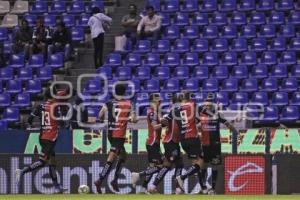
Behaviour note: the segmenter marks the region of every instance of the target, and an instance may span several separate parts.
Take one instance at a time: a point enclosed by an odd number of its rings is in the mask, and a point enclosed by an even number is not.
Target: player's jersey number
[[[42,111],[42,126],[50,126],[51,123],[50,118],[50,113],[47,111]]]

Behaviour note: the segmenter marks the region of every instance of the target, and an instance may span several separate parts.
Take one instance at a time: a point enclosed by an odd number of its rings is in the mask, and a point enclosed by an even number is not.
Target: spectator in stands
[[[93,9],[92,7],[92,15],[89,20],[88,23],[89,27],[90,25],[92,40],[93,38],[94,50],[94,63],[96,68],[102,65],[103,63],[103,53],[104,39],[105,27],[110,24],[111,24],[112,20],[111,18],[102,13],[98,7],[94,7]]]
[[[58,21],[56,25],[56,29],[53,34],[52,39],[52,45],[49,45],[48,50],[48,52],[50,55],[57,52],[64,52],[65,58],[65,60],[69,60],[71,52],[71,46],[72,40],[71,35],[68,29],[66,28],[64,23],[60,21]]]
[[[16,31],[14,39],[13,52],[16,53],[24,52],[25,58],[28,59],[29,55],[29,51],[30,45],[32,42],[33,31],[32,30],[29,26],[27,20],[23,19],[21,23],[21,25],[20,29]]]
[[[123,32],[126,37],[131,40],[132,44],[135,45],[137,36],[137,27],[141,19],[141,18],[137,13],[137,8],[135,4],[130,4],[129,7],[129,14],[125,15],[122,19],[121,25],[124,27],[124,32]]]
[[[147,16],[145,16],[143,17],[138,25],[137,30],[138,38],[140,39],[144,39],[148,37],[152,37],[153,41],[154,41],[158,40],[160,32],[161,24],[161,17],[155,13],[154,7],[152,6],[148,6],[147,9]]]
[[[51,39],[50,30],[44,26],[43,20],[42,18],[38,18],[35,30],[33,31],[33,35],[32,40],[33,38],[33,43],[30,47],[30,55],[31,55],[42,52],[45,58],[47,59],[47,46],[49,43]]]

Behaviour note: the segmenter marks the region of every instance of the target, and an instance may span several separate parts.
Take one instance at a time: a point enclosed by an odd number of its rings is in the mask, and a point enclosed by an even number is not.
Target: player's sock
[[[118,159],[117,164],[116,162],[115,172],[114,176],[113,181],[114,182],[118,180],[122,164],[125,162],[124,159]]]
[[[102,181],[107,176],[111,169],[113,163],[111,162],[107,162],[101,172],[99,180]]]
[[[26,173],[31,172],[44,166],[45,166],[46,162],[42,160],[38,160],[37,162],[33,163],[29,166],[22,169],[21,171],[21,175],[25,174]]]
[[[187,177],[196,173],[200,170],[200,169],[199,165],[195,165],[197,164],[193,165],[190,167],[189,168],[184,175],[181,175],[181,179],[183,180],[187,178]]]
[[[212,172],[212,189],[215,190],[217,180],[218,172],[218,171],[213,169]]]
[[[57,178],[56,170],[56,166],[54,165],[49,165],[49,173],[54,185],[54,186],[58,187],[59,185]]]
[[[148,187],[148,185],[152,178],[153,174],[149,175],[146,175],[144,182],[142,183],[142,187],[147,189]]]
[[[163,167],[159,172],[156,177],[153,184],[155,186],[157,186],[165,176],[170,169],[170,167]]]
[[[201,187],[202,190],[207,188],[205,182],[206,184],[206,176],[207,170],[205,169],[203,169],[199,171],[198,174],[199,183]]]
[[[154,167],[149,167],[145,170],[139,173],[139,174],[141,177],[145,176],[152,175],[158,172],[160,169],[160,168],[156,166]]]

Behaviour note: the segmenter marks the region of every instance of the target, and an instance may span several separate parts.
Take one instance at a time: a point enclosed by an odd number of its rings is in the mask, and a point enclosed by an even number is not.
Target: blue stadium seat
[[[292,38],[292,40],[290,42],[290,48],[288,49],[292,49],[291,50],[300,52],[300,37],[295,37],[297,38]]]
[[[20,93],[22,90],[22,84],[21,80],[9,80],[5,83],[7,83],[6,86],[6,92],[13,94],[18,93]]]
[[[147,0],[146,5],[149,6],[153,6],[155,10],[156,11],[160,11],[161,9],[160,0]]]
[[[49,15],[45,15],[44,18],[44,25],[48,27],[55,27],[56,23],[56,16],[55,15],[47,14]]]
[[[154,45],[153,52],[160,53],[166,53],[170,51],[170,41],[168,40],[158,40]]]
[[[268,96],[267,92],[256,92],[252,94],[251,104],[257,105],[261,105],[265,106],[269,104],[268,100]]]
[[[216,103],[220,104],[224,106],[228,106],[229,102],[228,92],[217,92],[216,95]]]
[[[278,52],[282,52],[282,51],[286,50],[286,39],[283,37],[276,37],[278,38],[273,38],[270,46],[269,50]]]
[[[8,93],[0,93],[0,107],[3,107],[1,108],[7,107],[11,105],[11,95]]]
[[[161,63],[160,59],[160,55],[155,53],[148,53],[145,58],[144,61],[144,65],[147,66],[152,67],[159,66]]]
[[[294,52],[289,52],[285,51],[287,52],[282,52],[280,59],[280,63],[290,65],[296,64],[297,62],[296,53]]]
[[[76,25],[75,19],[74,15],[62,15],[62,20],[65,24],[66,27],[72,27]]]
[[[106,62],[104,63],[108,66],[114,67],[122,65],[122,59],[120,54],[116,53],[113,53],[109,54],[106,58]]]
[[[147,53],[151,51],[151,41],[147,40],[139,40],[137,43],[136,47],[134,51],[134,52],[139,53]]]
[[[151,78],[151,68],[149,67],[138,67],[136,70],[135,76],[140,80],[147,80]]]
[[[267,78],[263,80],[262,79],[261,87],[261,91],[273,92],[278,90],[278,83],[276,78]]]
[[[25,91],[26,89],[26,93],[35,94],[41,93],[42,89],[41,82],[40,80],[29,80],[26,82]]]
[[[20,93],[19,95],[18,93],[15,99],[14,104],[11,106],[16,107],[22,108],[31,106],[31,101],[30,94],[28,93]]]
[[[219,63],[219,61],[218,54],[214,52],[206,52],[205,54],[204,52],[203,59],[203,64],[206,65],[211,66],[218,65]]]
[[[222,85],[222,90],[220,91],[232,92],[236,92],[238,89],[238,80],[234,78],[231,78],[223,80]]]
[[[149,79],[151,80],[147,80],[145,83],[144,88],[144,92],[150,93],[153,92],[159,92],[160,88],[160,85],[159,80],[155,79]]]
[[[54,1],[51,6],[50,13],[56,14],[60,14],[66,12],[66,5],[64,1]]]
[[[264,107],[263,119],[261,120],[268,122],[274,122],[279,119],[279,114],[278,107],[276,106],[268,106]]]
[[[3,120],[0,120],[0,130],[3,131],[7,130],[8,128],[8,126],[7,121]]]
[[[164,92],[178,92],[180,90],[179,81],[180,80],[174,79],[168,79],[167,81],[166,79],[164,86],[162,90]]]
[[[33,78],[32,68],[28,67],[24,68],[20,68],[18,71],[18,75],[17,78],[20,80],[32,80]]]
[[[264,13],[262,12],[254,12],[256,13],[252,13],[252,15],[250,17],[250,22],[248,23],[252,24],[257,25],[262,25],[266,23],[266,17]]]
[[[0,27],[0,41],[4,41],[8,39],[8,32],[6,28]]]
[[[132,75],[131,72],[131,68],[129,67],[121,67],[117,68],[116,74],[116,78],[119,80],[130,80]]]
[[[199,58],[198,53],[186,53],[184,56],[183,61],[183,65],[190,66],[194,66],[199,65]]]
[[[36,79],[38,79],[42,81],[48,81],[53,79],[52,68],[48,67],[42,67],[44,68],[39,68],[37,71],[37,75]]]
[[[269,21],[268,22],[269,24],[280,25],[285,24],[285,17],[284,12],[272,12],[269,17]]]
[[[164,38],[167,39],[175,39],[180,38],[180,33],[179,28],[180,27],[174,25],[170,26],[166,27],[166,28],[164,32]]]
[[[207,13],[197,12],[198,13],[194,14],[192,20],[191,25],[204,26],[208,25],[209,24],[208,15]]]
[[[232,39],[237,37],[238,35],[237,26],[232,24],[230,25],[224,26],[222,30],[222,36],[223,38]]]
[[[203,29],[202,36],[203,38],[214,39],[218,37],[218,28],[217,26],[209,25],[210,26],[205,26]]]
[[[53,54],[49,56],[48,61],[48,66],[52,67],[53,68],[60,68],[64,67],[64,55],[60,53],[55,53],[57,54]]]
[[[241,86],[240,91],[245,92],[254,92],[258,90],[258,86],[257,79],[253,78],[248,78],[250,79],[244,79],[242,82]]]
[[[300,65],[294,65],[291,70],[291,76],[290,74],[291,77],[300,78]]]
[[[217,52],[224,52],[228,50],[228,44],[227,39],[221,38],[219,39],[215,39],[212,44],[211,50]]]
[[[207,93],[205,92],[202,92],[198,93],[193,93],[195,94],[190,97],[198,104],[200,104],[204,103],[204,102],[207,97]]]
[[[81,27],[87,28],[88,26],[88,21],[91,16],[92,15],[84,13],[80,15],[79,19],[78,26]]]
[[[284,11],[288,11],[294,9],[294,4],[293,0],[279,0],[277,6],[276,10]]]
[[[207,52],[209,49],[209,45],[208,40],[204,39],[198,39],[194,40],[192,47],[192,51],[195,52],[199,53],[202,52]]]
[[[290,105],[299,106],[300,106],[300,92],[294,92],[293,91],[292,96],[290,100]]]
[[[214,68],[212,72],[212,78],[217,78],[215,79],[222,80],[228,78],[229,75],[227,66],[218,66],[214,67]]]
[[[205,79],[202,84],[202,91],[205,92],[217,92],[218,90],[218,81],[215,79]]]
[[[85,41],[85,35],[83,27],[73,27],[71,30],[72,41],[77,42],[81,42]]]
[[[3,41],[3,51],[4,55],[10,55],[12,51],[12,49],[13,43],[11,41],[7,40]]]
[[[177,39],[174,44],[173,50],[172,51],[176,53],[184,53],[189,51],[190,49],[189,40],[187,39]]]
[[[180,58],[179,54],[175,53],[169,53],[165,54],[164,60],[164,64],[168,66],[173,67],[180,65]]]
[[[8,122],[15,122],[19,121],[20,117],[19,109],[14,107],[9,107],[5,109],[4,108],[3,119],[4,120]]]
[[[43,54],[36,54],[32,55],[29,59],[27,66],[27,67],[36,68],[40,68],[44,66],[44,58]]]
[[[100,80],[96,78],[89,80],[85,83],[84,90],[84,92],[90,94],[100,93],[102,91],[101,87],[102,89],[102,85]]]
[[[247,24],[247,20],[246,15],[244,12],[233,12],[232,15],[231,19],[231,23],[235,25],[243,25]]]
[[[238,10],[243,11],[250,11],[255,10],[256,6],[256,4],[255,0],[241,0],[239,6]]]
[[[164,3],[164,9],[161,11],[166,12],[175,12],[179,10],[179,0],[165,0]]]
[[[277,56],[276,52],[269,51],[265,51],[265,53],[264,51],[261,57],[261,64],[272,65],[273,65],[277,64]]]
[[[13,68],[9,67],[4,67],[6,68],[0,68],[0,80],[10,80],[14,78],[14,75]]]
[[[247,38],[247,39],[251,38],[255,38],[257,34],[256,32],[256,28],[255,25],[251,24],[247,24],[249,25],[242,26],[241,29],[242,29],[241,32],[241,37],[243,38]]]
[[[131,67],[136,67],[141,65],[142,64],[141,55],[139,54],[135,54],[131,53],[127,55],[125,61],[125,65]]]
[[[241,63],[239,64],[244,65],[253,65],[257,64],[257,57],[256,53],[252,51],[247,51],[249,52],[244,52],[242,55]]]
[[[35,14],[49,13],[48,12],[48,6],[46,1],[36,1],[33,5],[30,11],[30,13]]]
[[[182,12],[186,12],[191,13],[189,12],[194,12],[198,11],[199,6],[198,5],[198,0],[185,0],[183,3],[183,5],[181,9]]]
[[[231,104],[236,105],[244,105],[248,103],[249,101],[248,93],[244,92],[236,92],[238,93],[234,93],[231,99]]]
[[[248,50],[247,41],[247,39],[243,38],[239,38],[232,40],[231,46],[231,50],[235,52],[243,52]]]
[[[133,84],[134,85],[134,89],[133,90],[133,86],[128,85],[129,91],[127,91],[131,93],[132,91],[134,94],[141,91],[141,81],[139,79],[135,78],[130,80]]]
[[[99,67],[97,70],[97,73],[107,77],[107,79],[112,79],[112,68],[108,66],[101,66],[103,67]]]
[[[282,81],[280,90],[283,91],[289,92],[293,92],[298,90],[298,82],[297,78],[295,78],[289,77],[291,78],[287,78],[283,80]]]
[[[179,12],[180,13],[176,13],[176,15],[174,17],[174,23],[172,24],[180,26],[185,26],[189,25],[189,18],[188,14]]]
[[[276,26],[272,24],[269,24],[261,26],[260,31],[260,36],[263,37],[268,38],[272,38],[276,36]]]
[[[158,79],[159,80],[164,80],[169,79],[170,75],[170,69],[167,67],[157,67],[155,70],[154,74],[154,78]]]
[[[269,11],[274,9],[274,4],[273,0],[260,0],[258,1],[257,10],[260,11]]]
[[[238,79],[244,79],[248,78],[248,70],[247,66],[242,65],[240,66],[235,66],[233,67],[231,72],[231,76]]]
[[[86,109],[87,109],[87,113],[88,117],[98,118],[99,116],[100,108],[99,107],[91,106],[87,106]]]
[[[135,98],[135,102],[138,104],[145,104],[149,102],[149,94],[147,93],[137,93]]]
[[[16,68],[20,68],[24,67],[25,63],[24,55],[20,54],[13,54],[12,56],[11,54],[10,61],[10,67]]]
[[[280,36],[287,38],[290,38],[295,37],[296,33],[295,28],[295,26],[291,24],[285,24],[287,25],[282,25],[280,29]]]
[[[161,13],[159,14],[161,17],[161,22],[162,26],[169,26],[171,24],[171,20],[170,15],[169,13]]]
[[[209,12],[216,11],[218,8],[217,0],[206,0],[208,1],[203,1],[201,7],[201,12]]]
[[[192,78],[190,79],[186,79],[183,84],[183,90],[193,92],[197,92],[199,89],[199,80],[196,78]]]
[[[209,67],[195,67],[193,71],[193,77],[201,80],[207,79],[209,75],[208,68]]]
[[[67,12],[74,14],[79,14],[84,13],[85,9],[85,5],[83,1],[81,0],[77,0],[73,1],[70,7],[70,10]]]
[[[188,79],[189,77],[189,68],[187,67],[176,67],[173,74],[174,78],[176,78],[180,80]]]
[[[182,38],[191,39],[195,39],[199,37],[199,31],[198,26],[194,26],[195,25],[191,26],[185,26],[183,33]]]
[[[34,27],[36,24],[36,20],[37,16],[35,15],[27,14],[23,16],[23,19],[27,20],[28,23],[30,27]]]
[[[252,38],[251,49],[252,50],[258,52],[265,51],[267,48],[267,42],[265,38],[254,38],[253,40]]]
[[[219,12],[215,12],[217,13],[214,13],[211,19],[211,25],[213,25],[222,26],[227,24],[227,17],[225,13]]]
[[[252,71],[251,73],[252,77],[257,78],[264,78],[268,77],[268,69],[266,65],[264,65],[260,64],[260,65],[253,66]]]
[[[237,5],[236,0],[225,0],[221,1],[220,9],[218,9],[222,12],[231,12],[236,10],[237,9]]]
[[[288,76],[288,73],[287,66],[282,64],[280,65],[276,65],[272,67],[271,73],[271,77],[280,78],[284,78]]]
[[[273,92],[271,103],[271,105],[278,106],[284,106],[288,105],[289,102],[288,93],[284,92],[275,92],[274,94]]]
[[[296,106],[285,106],[287,107],[283,107],[283,108],[280,115],[280,121],[283,122],[292,122],[299,119],[299,108]]]

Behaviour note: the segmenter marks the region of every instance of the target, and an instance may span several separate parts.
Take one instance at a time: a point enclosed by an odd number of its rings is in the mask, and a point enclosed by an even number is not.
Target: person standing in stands
[[[147,16],[145,16],[143,17],[138,25],[137,30],[138,38],[141,39],[145,39],[149,37],[152,37],[153,41],[155,41],[159,39],[159,37],[161,26],[161,17],[155,13],[154,7],[152,6],[148,6],[147,9]]]
[[[89,27],[90,25],[91,32],[91,36],[93,40],[94,48],[94,63],[96,68],[100,67],[103,63],[103,52],[104,40],[105,26],[111,24],[112,20],[111,18],[106,15],[102,13],[101,14],[100,8],[97,7],[93,7],[92,10],[92,15],[89,20],[88,23]]]
[[[33,31],[32,30],[29,26],[27,20],[23,19],[21,23],[21,25],[20,29],[16,31],[14,38],[13,53],[18,54],[16,53],[24,52],[25,58],[28,59],[29,57],[29,51],[30,45],[32,42]]]

